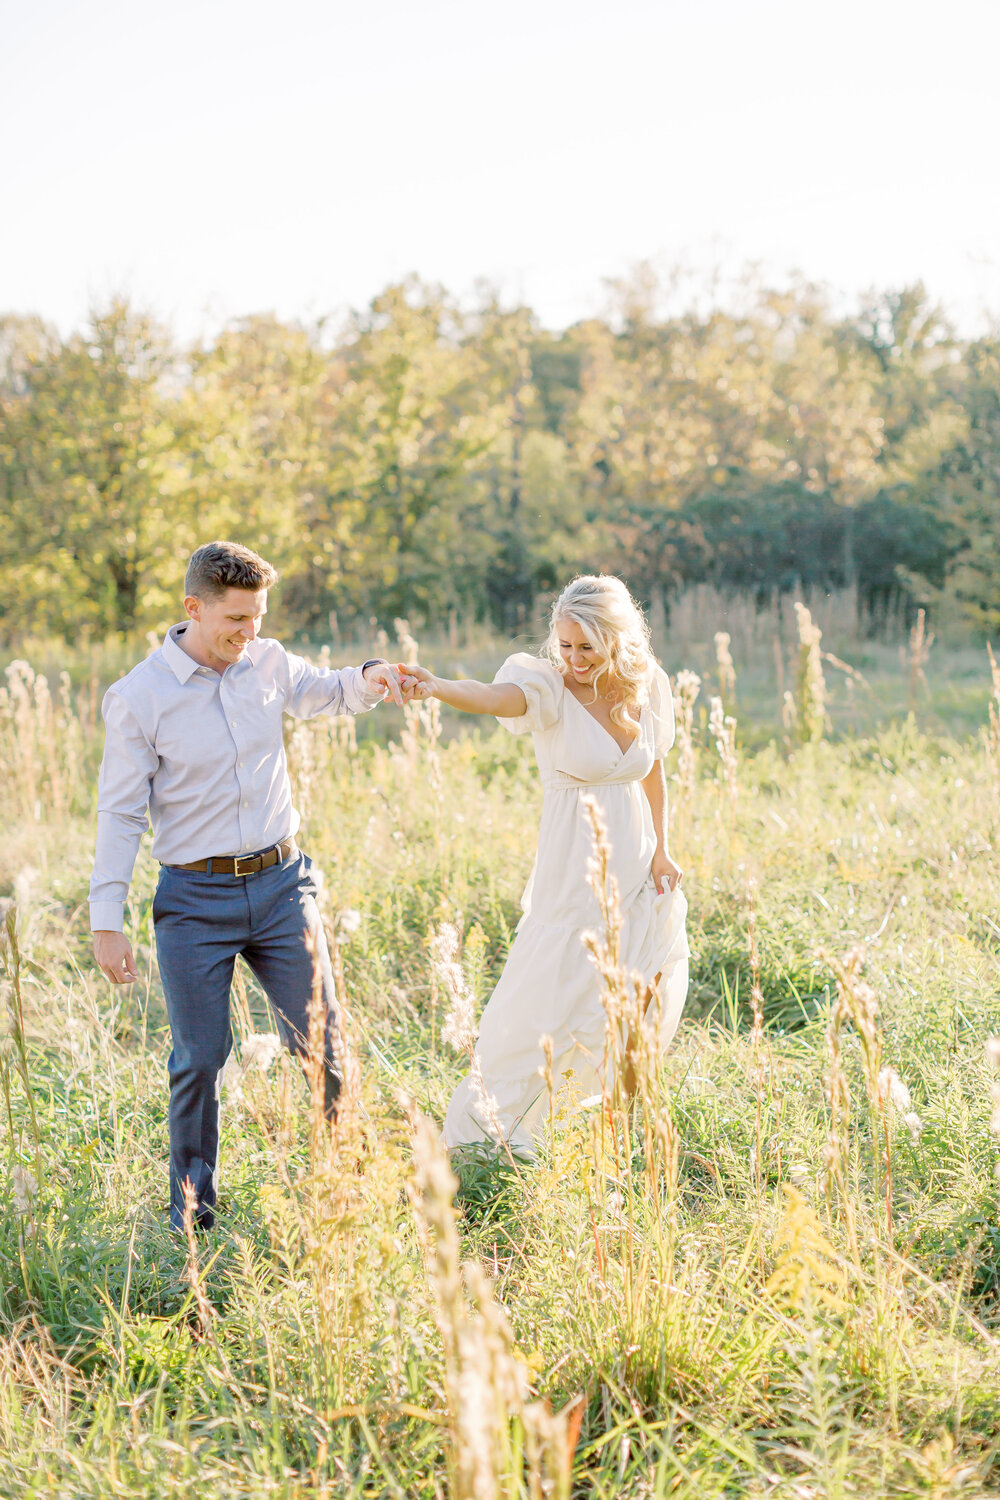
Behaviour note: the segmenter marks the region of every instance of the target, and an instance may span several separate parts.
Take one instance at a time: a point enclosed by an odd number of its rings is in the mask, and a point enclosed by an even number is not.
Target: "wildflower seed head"
[[[37,1180],[33,1173],[19,1164],[15,1164],[11,1173],[12,1194],[14,1211],[21,1216],[29,1213],[38,1188]]]
[[[701,686],[701,677],[696,673],[687,669],[683,669],[677,673],[675,681],[675,690],[676,696],[686,703],[693,704],[697,697]]]
[[[448,997],[449,1011],[442,1029],[443,1039],[457,1051],[471,1055],[478,1033],[475,995],[460,960],[460,932],[457,924],[443,923],[430,936],[431,965],[436,979]]]
[[[878,1074],[878,1095],[883,1104],[891,1103],[900,1114],[904,1116],[911,1110],[911,1098],[908,1088],[893,1067],[883,1067]]]
[[[362,917],[360,911],[353,909],[347,909],[340,912],[337,921],[337,934],[342,943],[358,932],[362,924]]]
[[[241,1060],[244,1071],[256,1067],[266,1073],[281,1052],[282,1044],[279,1036],[274,1033],[250,1034],[244,1041],[241,1048]]]

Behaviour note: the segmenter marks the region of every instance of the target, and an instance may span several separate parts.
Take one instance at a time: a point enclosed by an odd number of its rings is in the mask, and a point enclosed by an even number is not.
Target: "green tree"
[[[139,622],[142,587],[156,566],[164,541],[167,503],[176,468],[168,382],[175,369],[175,354],[165,333],[150,318],[118,299],[92,315],[87,329],[63,342],[34,322],[8,330],[4,380],[0,398],[0,464],[3,476],[3,522],[8,541],[0,566],[4,619],[29,615],[35,627],[71,631],[85,625],[99,631],[131,632]]]
[[[940,468],[942,526],[947,526],[952,543],[946,583],[947,594],[956,601],[961,614],[994,639],[1000,629],[1000,340],[994,335],[972,343],[965,360],[966,377],[962,403],[968,426],[960,438],[943,457]]]
[[[269,557],[284,579],[277,600],[295,628],[325,622],[333,589],[328,577],[330,554],[324,545],[343,520],[328,509],[331,437],[335,416],[330,358],[322,346],[323,328],[283,323],[268,315],[238,320],[223,330],[212,345],[194,353],[178,416],[178,441],[185,454],[184,513],[187,523],[176,530],[176,573],[194,545],[218,535],[238,540]]]
[[[426,616],[441,618],[451,607],[470,607],[482,585],[483,532],[467,525],[486,455],[500,432],[503,419],[493,402],[480,344],[465,337],[464,318],[439,290],[413,281],[387,289],[363,315],[354,318],[334,354],[325,495],[326,513],[337,520],[320,545],[336,580],[339,600],[359,614],[378,613],[387,618],[416,607]]]

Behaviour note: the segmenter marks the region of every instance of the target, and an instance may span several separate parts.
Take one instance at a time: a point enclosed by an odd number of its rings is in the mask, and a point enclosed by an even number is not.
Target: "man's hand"
[[[93,947],[96,960],[103,973],[112,983],[125,984],[134,982],[138,977],[136,965],[132,949],[126,937],[120,931],[100,930],[93,933]]]
[[[400,676],[398,670],[390,664],[385,662],[380,662],[369,665],[364,669],[363,676],[367,686],[373,690],[377,687],[382,687],[384,695],[389,695],[398,706],[402,706],[404,701]]]

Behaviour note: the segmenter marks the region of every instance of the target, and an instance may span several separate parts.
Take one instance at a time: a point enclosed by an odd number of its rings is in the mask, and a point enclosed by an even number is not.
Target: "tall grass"
[[[691,678],[682,683],[671,839],[691,900],[692,982],[688,1014],[665,1058],[656,1044],[655,1008],[618,961],[616,902],[596,817],[594,877],[604,921],[592,938],[612,1061],[601,1094],[583,1105],[553,1079],[547,1128],[534,1161],[485,1152],[449,1166],[435,1128],[466,1060],[451,1046],[456,996],[475,1013],[504,962],[532,854],[539,797],[528,746],[492,728],[459,733],[453,720],[379,710],[393,734],[321,720],[290,727],[290,759],[306,814],[303,840],[327,878],[321,899],[344,1013],[345,1089],[336,1123],[323,1119],[319,1032],[305,1070],[271,1047],[265,1002],[242,970],[234,1007],[238,1057],[226,1092],[219,1225],[207,1235],[170,1236],[166,1216],[166,1025],[151,939],[152,865],[141,856],[128,917],[144,980],[133,991],[109,990],[89,963],[84,916],[98,724],[72,688],[65,709],[71,765],[44,693],[6,700],[3,761],[22,754],[9,726],[20,712],[42,775],[16,760],[0,791],[7,836],[0,848],[4,1212],[0,1218],[0,1493],[78,1496],[564,1496],[941,1496],[1000,1492],[1000,1253],[995,1144],[997,1007],[1000,807],[985,655],[960,705],[948,684],[948,652],[936,644],[911,716],[909,669],[891,649],[864,676],[886,685],[878,727],[845,736],[846,677],[830,681],[829,724],[814,742],[786,744],[777,723],[775,677],[764,700],[733,628],[734,688],[713,734]],[[715,749],[728,714],[740,722],[730,767]],[[690,660],[703,678],[716,662],[712,628]]]

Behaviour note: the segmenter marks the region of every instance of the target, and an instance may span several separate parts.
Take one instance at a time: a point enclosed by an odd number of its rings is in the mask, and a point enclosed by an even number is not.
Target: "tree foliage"
[[[415,611],[427,621],[475,612],[512,631],[529,616],[537,596],[578,568],[618,570],[648,599],[697,580],[758,592],[853,583],[870,606],[902,594],[925,605],[946,595],[980,628],[996,626],[1000,545],[1000,346],[994,338],[962,343],[920,285],[874,297],[852,318],[837,316],[813,286],[745,287],[740,307],[667,308],[667,289],[645,267],[614,288],[610,313],[558,333],[543,329],[527,307],[504,307],[488,288],[472,310],[414,279],[389,288],[337,330],[254,317],[232,323],[208,347],[179,348],[155,321],[120,298],[94,313],[86,328],[63,339],[38,319],[0,318],[0,631],[129,632],[171,620],[189,550],[210,536],[229,535],[262,550],[282,571],[284,608],[304,632]]]

